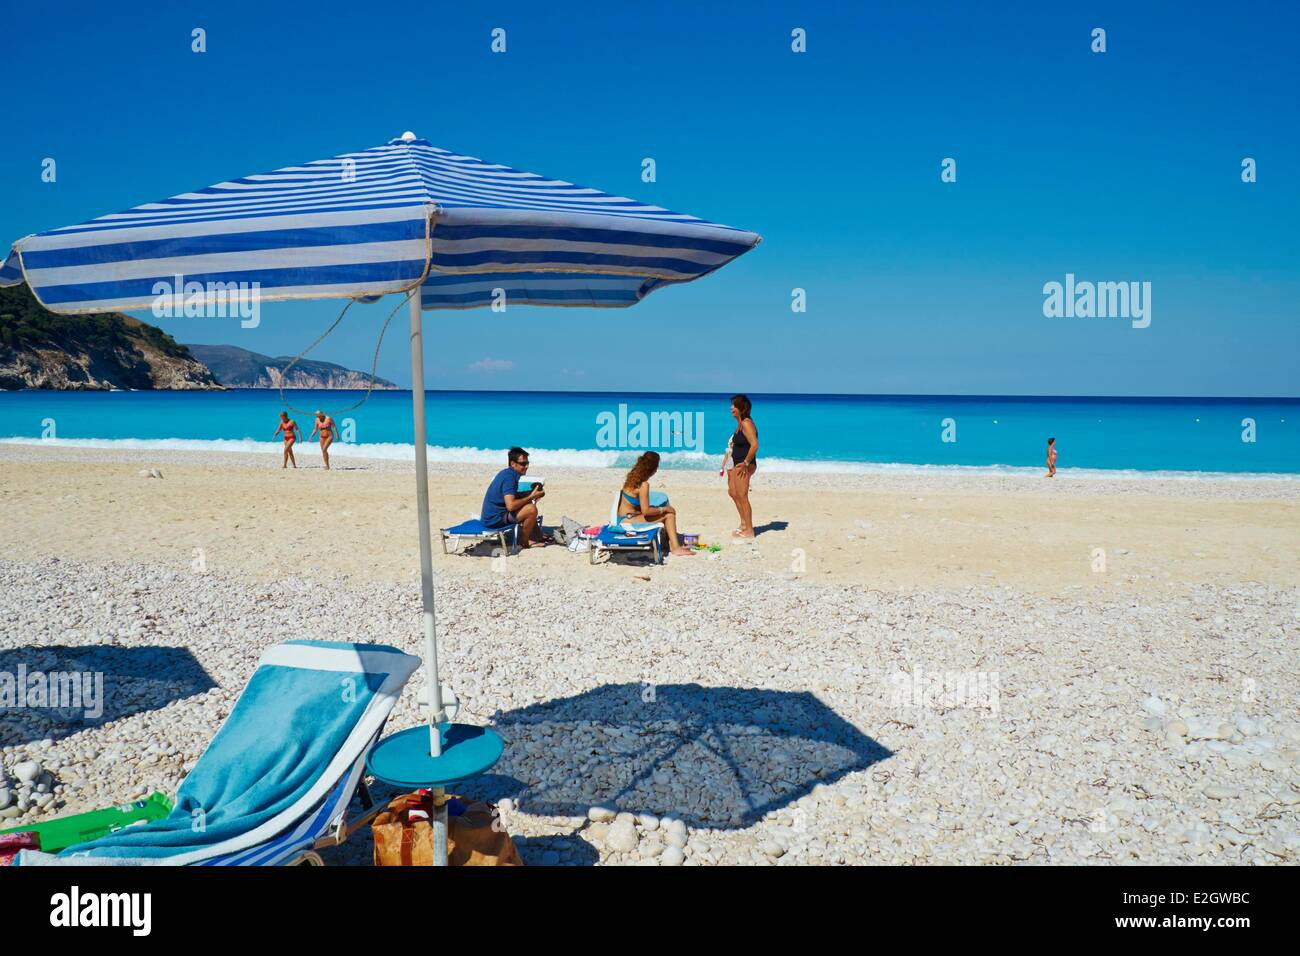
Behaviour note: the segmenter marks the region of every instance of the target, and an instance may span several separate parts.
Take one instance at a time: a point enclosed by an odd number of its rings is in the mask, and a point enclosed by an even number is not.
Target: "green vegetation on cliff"
[[[159,328],[141,322],[121,313],[95,313],[83,315],[58,315],[43,307],[25,284],[12,287],[0,288],[0,343],[9,348],[48,349],[68,350],[79,346],[91,352],[103,352],[131,345],[134,334],[142,337],[159,352],[170,357],[190,358],[188,350]]]
[[[25,284],[0,289],[0,388],[108,389],[219,388],[210,371],[187,350],[161,329],[121,313],[97,313],[82,315],[58,315],[43,307]]]

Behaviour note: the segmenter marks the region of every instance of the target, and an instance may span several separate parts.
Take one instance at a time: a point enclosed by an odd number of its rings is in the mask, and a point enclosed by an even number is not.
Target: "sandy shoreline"
[[[1146,592],[1206,583],[1262,582],[1287,587],[1299,579],[1300,483],[1284,481],[1083,480],[954,475],[925,476],[774,474],[756,477],[752,496],[759,535],[753,545],[730,540],[736,514],[717,473],[666,471],[652,485],[671,494],[682,528],[724,546],[721,555],[682,558],[652,572],[674,581],[723,573],[853,584],[868,588],[953,588],[991,582],[1053,595],[1076,589]],[[257,577],[325,571],[365,580],[409,580],[418,563],[410,463],[337,458],[335,471],[325,473],[313,445],[300,449],[300,471],[282,471],[274,458],[239,454],[75,449],[0,444],[0,497],[5,556],[30,558],[51,555],[90,561],[135,560],[187,567],[200,557],[208,566]],[[587,525],[605,520],[621,474],[606,469],[550,468],[540,459],[533,471],[549,479],[542,510],[548,525],[567,515]],[[478,512],[491,466],[431,465],[431,513],[435,528],[451,526]],[[584,558],[557,548],[531,552],[508,564],[510,573],[556,577],[579,573],[596,583],[613,576],[646,573],[643,567],[610,565],[588,570]],[[439,573],[474,574],[500,572],[492,561],[444,555],[435,547]],[[139,477],[145,465],[164,469],[162,481]]]
[[[776,523],[751,546],[724,541],[720,556],[589,567],[586,557],[552,547],[505,559],[435,553],[444,673],[463,701],[465,720],[496,725],[508,743],[496,776],[467,789],[475,796],[512,802],[506,820],[529,864],[653,863],[677,858],[662,830],[639,826],[627,847],[585,819],[587,807],[607,802],[634,813],[675,814],[690,830],[680,858],[687,863],[1292,863],[1300,858],[1300,745],[1297,588],[1300,495],[1285,482],[1076,482],[1009,478],[773,475],[754,489],[756,524]],[[353,461],[327,475],[308,446],[296,475],[259,456],[51,449],[0,445],[0,652],[31,667],[132,665],[141,678],[119,680],[109,721],[74,727],[27,711],[0,738],[0,763],[34,759],[52,773],[50,814],[89,809],[176,784],[204,747],[267,646],[302,635],[391,643],[418,655],[415,517],[409,464]],[[683,514],[683,527],[715,540],[735,524],[717,475],[668,471],[659,483]],[[549,480],[544,514],[595,520],[608,511],[615,473],[539,468]],[[430,470],[435,528],[476,512],[490,468],[440,465]],[[926,698],[922,675],[957,675],[967,697]],[[333,862],[367,862],[365,838],[333,852]],[[409,687],[389,729],[418,723]],[[1106,549],[1106,571],[1093,571],[1094,548]],[[139,477],[144,466],[161,468],[162,480]]]

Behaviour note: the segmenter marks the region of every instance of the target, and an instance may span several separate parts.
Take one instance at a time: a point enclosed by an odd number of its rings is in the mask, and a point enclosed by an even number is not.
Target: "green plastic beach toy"
[[[41,851],[51,853],[56,853],[70,846],[99,838],[126,826],[161,819],[169,815],[173,808],[172,800],[160,791],[154,791],[148,798],[119,806],[89,811],[40,823],[0,830],[0,833],[35,832],[39,834]]]

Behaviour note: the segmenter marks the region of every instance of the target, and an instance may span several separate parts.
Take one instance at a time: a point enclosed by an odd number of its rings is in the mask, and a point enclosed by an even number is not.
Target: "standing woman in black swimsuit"
[[[734,465],[728,473],[728,491],[738,510],[741,524],[732,534],[738,538],[754,538],[754,532],[749,492],[751,478],[756,468],[756,457],[759,445],[756,427],[750,416],[752,406],[750,400],[744,394],[736,394],[731,401],[731,413],[737,422],[738,427],[732,438],[732,458]]]

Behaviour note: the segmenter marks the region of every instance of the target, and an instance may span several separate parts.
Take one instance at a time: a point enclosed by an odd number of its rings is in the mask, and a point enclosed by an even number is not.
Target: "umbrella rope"
[[[290,410],[303,415],[311,415],[315,412],[297,408],[287,401],[284,393],[285,387],[284,383],[290,370],[295,364],[333,332],[340,323],[355,300],[349,300],[340,314],[328,328],[310,345],[299,353],[284,369],[280,375],[279,391],[282,405]],[[349,406],[327,413],[331,416],[356,409],[368,401],[374,387],[379,353],[385,333],[393,318],[418,290],[418,286],[402,299],[385,320],[380,332],[373,357],[369,384],[362,399]]]

